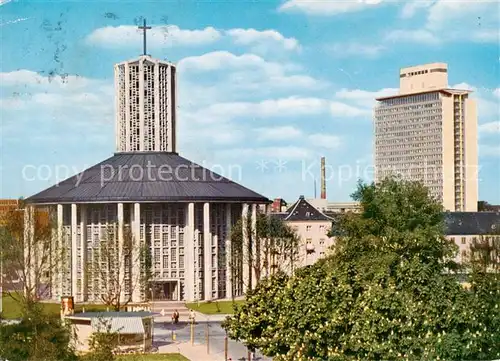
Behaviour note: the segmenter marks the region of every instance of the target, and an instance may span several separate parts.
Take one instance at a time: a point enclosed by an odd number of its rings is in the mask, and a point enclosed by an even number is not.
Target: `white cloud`
[[[335,135],[319,134],[312,134],[308,137],[311,144],[313,146],[320,147],[324,148],[335,149],[339,147],[342,143],[341,139],[340,137]]]
[[[412,17],[420,10],[427,8],[432,5],[432,4],[434,0],[411,0],[413,1],[408,1],[404,3],[403,8],[401,12],[401,17],[407,19]]]
[[[75,75],[69,75],[51,74],[45,75],[29,70],[21,69],[16,71],[0,73],[0,86],[5,87],[18,87],[26,89],[26,87],[45,88],[50,88],[54,89],[58,88],[65,91],[70,90],[78,90],[90,86],[91,84],[95,86],[99,81],[90,79]]]
[[[19,18],[11,20],[10,20],[0,23],[0,27],[2,27],[8,25],[14,24],[20,22],[30,19],[31,18]],[[2,5],[1,3],[0,5]]]
[[[500,157],[500,145],[499,145],[480,144],[479,147],[479,155],[483,157]]]
[[[385,88],[375,91],[369,91],[357,89],[350,90],[345,88],[335,93],[335,98],[350,101],[358,105],[368,108],[372,108],[376,102],[376,98],[398,94],[399,90],[398,88]]]
[[[279,10],[285,12],[302,12],[309,15],[328,16],[336,15],[344,13],[360,11],[377,5],[383,2],[380,0],[317,0],[313,1],[309,0],[288,0],[278,8]]]
[[[47,76],[25,69],[15,71],[0,73],[0,108],[2,112],[2,125],[9,129],[9,133],[14,133],[18,134],[35,129],[38,136],[45,131],[49,134],[60,134],[69,133],[81,124],[85,124],[89,130],[89,137],[95,132],[100,131],[99,127],[107,124],[112,125],[114,109],[113,94],[113,86],[111,82],[71,75],[51,75]],[[36,121],[36,128],[33,127]],[[16,127],[11,127],[12,123]],[[99,124],[98,128],[94,124]]]
[[[500,136],[500,121],[492,121],[494,122],[490,122],[482,124],[478,127],[478,129],[480,133],[491,134],[499,134]]]
[[[332,116],[337,117],[360,117],[369,116],[373,112],[369,109],[361,108],[349,105],[341,102],[334,101],[330,103],[330,111]]]
[[[476,92],[478,90],[477,87],[474,86],[465,82],[463,82],[451,86],[452,89],[456,89],[467,90]]]
[[[375,99],[379,97],[397,94],[398,89],[392,88],[385,88],[375,91],[369,91],[358,89],[345,89],[345,88],[338,91],[334,94],[335,101],[330,104],[330,112],[335,117],[372,117],[373,109],[376,103]]]
[[[286,70],[291,70],[298,69],[297,65],[289,64],[284,64],[269,62],[257,55],[253,54],[248,54],[236,55],[227,51],[216,51],[197,56],[186,57],[179,61],[178,66],[180,71],[201,71],[226,70],[224,71],[242,69],[247,70],[256,68],[264,71],[268,74],[281,74]]]
[[[224,30],[219,30],[212,27],[206,27],[203,29],[182,29],[175,25],[165,25],[161,26],[152,26],[147,35],[148,39],[148,47],[158,48],[163,47],[186,46],[199,46],[212,44],[221,40],[227,38],[237,45],[250,46],[253,51],[266,53],[271,50],[279,48],[290,51],[295,51],[300,50],[299,42],[293,37],[287,38],[277,31],[272,29],[263,30],[259,30],[252,28],[247,29],[239,28]],[[135,47],[142,42],[142,31],[135,26],[129,25],[121,25],[119,26],[109,26],[96,29],[86,37],[86,42],[89,44],[107,48],[112,48]]]
[[[422,29],[415,29],[413,30],[394,30],[388,33],[385,37],[386,41],[399,42],[408,42],[428,44],[434,45],[440,43],[440,39],[428,30]]]
[[[317,98],[305,98],[293,96],[285,98],[263,100],[259,102],[244,102],[222,103],[212,104],[207,107],[199,109],[194,112],[184,115],[195,121],[205,124],[209,124],[226,122],[236,118],[253,118],[284,117],[307,115],[311,115],[324,113],[328,108],[328,103],[326,100]]]
[[[156,48],[159,47],[185,46],[195,46],[209,44],[218,41],[221,37],[221,32],[212,27],[207,27],[203,29],[189,30],[181,29],[175,25],[167,26],[155,26],[150,29],[148,33],[148,46]],[[110,26],[97,29],[87,36],[86,40],[89,44],[109,48],[135,47],[139,44],[142,44],[142,33],[136,26],[126,25]]]
[[[358,55],[368,57],[375,57],[381,54],[385,48],[385,47],[381,45],[369,44],[364,44],[354,42],[350,43],[338,43],[328,47],[329,52],[334,56],[339,57],[347,57],[354,56]]]
[[[387,36],[387,40],[411,42],[431,44],[436,44],[441,41],[460,41],[487,42],[498,43],[500,36],[500,19],[498,16],[500,9],[500,4],[495,0],[480,0],[467,2],[452,0],[416,0],[405,4],[402,11],[401,16],[407,18],[413,16],[417,9],[426,9],[426,21],[419,29],[400,29],[390,32]]]
[[[260,31],[252,28],[248,29],[237,28],[235,29],[226,30],[226,34],[233,39],[234,43],[240,45],[246,45],[255,46],[258,50],[261,46],[267,49],[278,46],[286,50],[295,51],[299,50],[300,48],[299,42],[294,37],[287,38],[277,31],[272,29]]]
[[[500,98],[500,88],[497,88],[493,90],[493,94],[497,97]]]
[[[258,140],[263,141],[267,141],[267,140],[271,141],[288,140],[295,139],[301,136],[302,132],[298,129],[292,126],[277,126],[275,127],[256,128],[255,131],[257,135]]]
[[[246,54],[238,55],[225,51],[216,51],[197,56],[192,56],[180,60],[178,69],[180,77],[179,85],[182,99],[187,103],[203,105],[222,101],[214,98],[223,99],[224,102],[246,100],[253,97],[257,97],[261,99],[265,97],[275,97],[292,93],[298,95],[316,90],[323,90],[329,86],[328,82],[300,73],[300,67],[294,64],[270,62],[255,54]],[[200,81],[200,76],[205,77]],[[217,72],[216,77],[213,72]]]

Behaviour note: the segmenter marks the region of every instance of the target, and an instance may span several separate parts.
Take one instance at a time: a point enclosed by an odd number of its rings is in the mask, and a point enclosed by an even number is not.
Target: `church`
[[[229,236],[231,228],[237,221],[250,222],[254,229],[258,207],[271,203],[267,198],[182,157],[177,150],[177,81],[176,66],[169,62],[156,59],[146,54],[145,37],[147,28],[144,23],[144,54],[136,58],[114,66],[116,125],[116,151],[113,156],[27,199],[27,213],[37,207],[48,209],[55,224],[54,249],[65,250],[59,271],[50,276],[50,298],[57,299],[63,296],[73,296],[76,302],[102,302],[103,293],[109,289],[111,279],[115,276],[121,301],[141,302],[150,298],[177,301],[191,301],[230,298],[244,294],[252,270],[242,265],[235,271],[230,267],[231,247]],[[116,242],[117,255],[109,267],[110,256],[103,257],[102,245],[111,235]],[[249,247],[242,247],[243,256]]]

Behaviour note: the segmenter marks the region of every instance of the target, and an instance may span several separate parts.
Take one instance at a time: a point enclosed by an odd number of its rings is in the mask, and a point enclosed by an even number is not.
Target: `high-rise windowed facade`
[[[450,89],[447,85],[447,64],[437,63],[401,69],[400,77],[400,95],[378,98],[378,103],[375,109],[375,156],[376,180],[380,180],[390,175],[399,175],[406,179],[422,181],[428,188],[432,196],[441,201],[446,210],[455,211],[476,211],[478,195],[477,122],[476,105],[468,90]]]

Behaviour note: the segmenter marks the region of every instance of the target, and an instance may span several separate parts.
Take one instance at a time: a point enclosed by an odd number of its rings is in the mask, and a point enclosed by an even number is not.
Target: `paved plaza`
[[[155,317],[154,340],[155,346],[159,348],[159,353],[174,352],[179,352],[193,361],[224,361],[224,346],[225,330],[221,328],[221,322],[218,320],[208,320],[198,319],[194,327],[194,346],[191,345],[190,332],[190,324],[185,320],[181,320],[179,324],[175,325],[171,323],[170,317],[167,316],[163,317]],[[240,360],[248,360],[247,356],[248,354],[246,347],[240,343],[228,339],[228,359],[233,361]],[[273,359],[263,356],[258,351],[252,360],[261,361],[270,361]],[[208,354],[207,351],[207,328],[208,330]],[[175,341],[172,340],[172,333],[175,333]]]

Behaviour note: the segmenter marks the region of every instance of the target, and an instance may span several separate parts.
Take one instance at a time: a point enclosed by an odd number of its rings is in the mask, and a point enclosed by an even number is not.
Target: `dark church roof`
[[[332,219],[320,211],[308,202],[307,202],[302,195],[286,212],[286,216],[283,216],[283,220],[288,221],[331,221]]]
[[[159,152],[138,152],[136,153],[118,153],[106,160],[89,168],[81,173],[28,198],[26,202],[39,204],[105,202],[209,201],[232,202],[230,201],[270,203],[267,198],[184,158],[175,153]]]
[[[500,212],[447,212],[445,215],[445,234],[450,236],[455,235],[484,235],[494,233],[499,234],[500,230]]]

